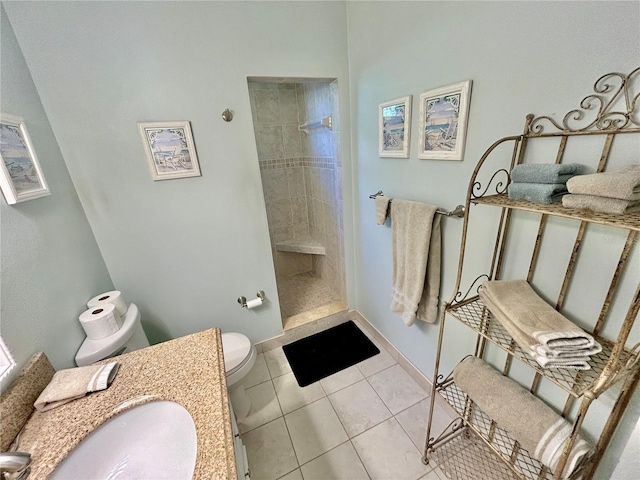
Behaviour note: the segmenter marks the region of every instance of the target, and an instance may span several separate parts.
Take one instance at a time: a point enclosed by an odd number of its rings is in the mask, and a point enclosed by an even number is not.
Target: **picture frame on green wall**
[[[469,80],[425,92],[420,95],[419,158],[424,159],[462,161],[464,154],[472,81]]]
[[[189,121],[173,121],[171,122],[138,122],[139,132],[143,142],[144,149],[153,181],[188,177],[201,176],[199,164]]]
[[[412,98],[410,95],[385,102],[379,105],[379,157],[404,158],[408,158],[409,154],[411,119],[411,108]]]
[[[7,203],[10,205],[48,195],[50,192],[25,125],[24,121],[21,117],[9,114],[0,113],[0,155],[1,159],[0,166],[0,187]]]

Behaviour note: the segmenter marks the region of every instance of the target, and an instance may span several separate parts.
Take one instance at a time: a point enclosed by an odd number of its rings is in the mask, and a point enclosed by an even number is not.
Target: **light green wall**
[[[347,278],[350,307],[356,307],[428,376],[432,377],[437,327],[419,324],[409,329],[390,313],[390,236],[387,227],[375,226],[370,194],[382,189],[389,195],[435,203],[449,209],[463,201],[468,179],[479,156],[496,138],[521,132],[525,113],[563,113],[575,107],[600,74],[615,70],[627,72],[640,63],[637,2],[386,2],[4,2],[75,186],[115,285],[140,306],[153,341],[216,326],[245,333],[255,341],[276,335],[281,328],[246,80],[247,76],[339,78],[342,128]],[[474,81],[465,162],[442,162],[417,160],[417,139],[414,134],[410,159],[380,159],[377,155],[377,104],[409,93],[414,96],[413,132],[417,129],[419,93],[468,78]],[[153,120],[191,120],[203,177],[151,182],[135,122]],[[461,228],[459,219],[444,219],[443,299],[452,293]],[[40,209],[73,194],[71,185],[56,187],[56,173],[40,155],[53,195],[10,209],[11,213]],[[69,334],[66,330],[44,320],[16,328],[13,342]],[[604,466],[610,472],[640,413],[636,398]],[[234,301],[239,294],[249,296],[263,288],[271,300],[262,310],[242,311]],[[37,244],[47,222],[26,220],[34,231],[24,242]],[[51,285],[35,289],[39,309],[53,298]],[[449,345],[444,363],[451,366],[468,345]],[[46,234],[47,241],[66,247],[77,236]],[[227,107],[234,111],[234,122],[224,124],[219,115]],[[84,262],[72,257],[65,271],[71,272]],[[6,289],[3,281],[3,328],[10,332],[5,317]],[[101,290],[96,272],[86,290]],[[71,302],[79,312],[86,293]],[[5,256],[5,209],[3,204],[3,261]],[[72,292],[63,281],[54,288]],[[17,301],[13,311],[24,307]]]
[[[374,224],[374,204],[367,196],[381,189],[388,196],[422,201],[450,209],[464,202],[468,180],[483,151],[501,137],[521,134],[526,113],[562,115],[577,106],[599,76],[610,71],[629,72],[640,64],[640,4],[633,2],[347,2],[354,178],[354,206],[356,307],[428,377],[433,378],[438,326],[419,323],[408,329],[390,310],[391,275],[390,228]],[[466,152],[463,162],[418,160],[419,96],[422,92],[469,79],[473,80]],[[573,282],[566,305],[575,319],[590,318],[602,307],[591,292],[607,287],[611,278],[599,271],[600,259],[618,256],[625,237],[613,229],[590,228],[593,241],[582,248],[581,265],[592,271],[588,282]],[[379,158],[377,154],[378,129],[377,110],[380,103],[409,94],[413,95],[412,134],[410,159]],[[448,300],[454,293],[462,220],[449,218],[443,220],[442,300]],[[462,284],[464,294],[474,276],[487,272],[486,261],[492,251],[488,219],[478,207],[474,235],[467,251],[468,263],[479,271]],[[442,370],[448,373],[463,356],[473,351],[474,339],[469,329],[450,319],[443,353]],[[635,398],[598,476],[607,479],[640,414],[640,402]],[[561,259],[572,246],[575,235],[555,220],[545,237],[547,258]],[[617,139],[609,168],[638,161],[638,139]],[[589,413],[587,427],[589,434],[598,431],[612,403],[611,395],[604,395]],[[630,300],[640,275],[637,248],[618,299]],[[543,270],[534,280],[551,299],[563,277],[552,270]],[[531,248],[521,256],[511,255],[505,278],[524,278]],[[532,215],[520,215],[518,237],[522,245],[535,236],[537,226]],[[602,145],[587,139],[574,160],[598,159]],[[515,376],[523,379],[532,373],[518,364],[513,367]],[[552,387],[547,395],[562,408]],[[554,162],[555,152],[540,154]],[[632,334],[633,342],[640,340],[637,327]],[[612,316],[625,318],[620,308]]]
[[[51,195],[9,206],[4,199],[0,199],[1,249],[1,333],[20,367],[37,351],[44,351],[56,369],[74,367],[73,359],[84,338],[84,333],[77,317],[86,309],[86,301],[98,293],[112,289],[113,285],[80,203],[32,79],[4,10],[0,7],[0,108],[2,112],[21,116],[24,120],[45,177],[50,187]],[[7,385],[20,369],[16,368],[2,384]]]
[[[7,2],[6,9],[32,73],[82,203],[116,287],[141,308],[144,325],[152,342],[214,327],[245,333],[254,341],[274,337],[282,331],[247,85],[247,76],[339,78],[341,101],[347,106],[348,83],[345,4],[333,2]],[[135,122],[190,120],[202,173],[202,177],[152,182]],[[236,301],[238,296],[254,297],[257,290],[264,290],[269,302],[258,310],[242,310]],[[234,111],[234,121],[225,124],[220,115],[226,107]],[[342,146],[348,153],[348,141]]]

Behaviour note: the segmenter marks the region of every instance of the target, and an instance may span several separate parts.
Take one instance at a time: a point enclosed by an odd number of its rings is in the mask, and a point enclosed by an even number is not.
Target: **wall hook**
[[[232,121],[233,117],[233,115],[231,111],[228,108],[224,110],[222,114],[222,119],[227,122],[228,122]]]

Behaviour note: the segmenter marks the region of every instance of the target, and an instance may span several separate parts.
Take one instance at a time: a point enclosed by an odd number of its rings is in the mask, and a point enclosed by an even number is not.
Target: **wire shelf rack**
[[[513,341],[511,336],[500,323],[490,313],[477,296],[458,304],[448,306],[446,311],[500,348],[508,352],[537,371],[541,375],[554,383],[576,398],[582,396],[599,378],[612,353],[613,343],[601,338],[597,338],[603,348],[602,352],[592,356],[588,362],[591,367],[591,370],[548,369],[542,368],[531,356],[526,353]],[[620,357],[619,364],[624,365],[631,356],[631,352],[624,350]]]

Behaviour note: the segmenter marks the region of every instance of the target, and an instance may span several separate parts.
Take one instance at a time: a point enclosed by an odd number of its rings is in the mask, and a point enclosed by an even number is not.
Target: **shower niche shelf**
[[[640,343],[633,328],[640,310],[640,282],[631,265],[639,253],[640,211],[617,215],[509,199],[507,193],[513,167],[525,163],[563,163],[564,158],[585,158],[584,164],[597,172],[606,172],[614,139],[623,142],[640,134],[638,86],[640,67],[628,74],[610,73],[595,81],[594,93],[584,98],[579,109],[568,112],[560,122],[549,116],[527,116],[523,134],[499,139],[480,158],[469,181],[454,295],[442,307],[432,388],[430,412],[434,411],[435,396],[440,395],[460,416],[443,431],[432,431],[433,417],[429,414],[423,463],[432,457],[448,478],[454,480],[502,479],[533,480],[592,480],[640,381]],[[526,384],[526,390],[551,406],[572,426],[567,441],[561,444],[561,455],[553,470],[524,449],[441,370],[444,337],[453,333],[447,326],[450,318],[470,327],[467,353],[485,360],[495,367],[499,361],[501,374]],[[520,347],[478,296],[478,288],[484,281],[518,279],[525,278],[534,288],[550,278],[558,278],[557,290],[548,294],[556,310],[571,318],[573,314],[566,297],[580,305],[588,298],[594,306],[573,315],[584,331],[592,335],[603,347],[603,351],[590,357],[588,370],[544,369]],[[591,250],[591,257],[581,258],[581,252],[592,238],[601,242],[605,234],[620,243],[599,254],[597,271],[593,266],[595,251]],[[591,444],[590,449],[573,470],[566,468],[573,446],[580,436]],[[590,425],[584,422],[594,401],[607,391],[606,410],[596,412],[602,419]],[[558,148],[546,159],[540,159],[540,152],[552,144]],[[458,344],[466,332],[456,330]],[[555,230],[556,237],[548,238],[550,228]],[[588,152],[596,144],[599,151]],[[486,248],[476,247],[484,241]]]
[[[304,238],[300,239],[288,240],[274,243],[277,251],[285,252],[298,253],[317,255],[325,255],[325,247],[317,240],[310,238]]]

